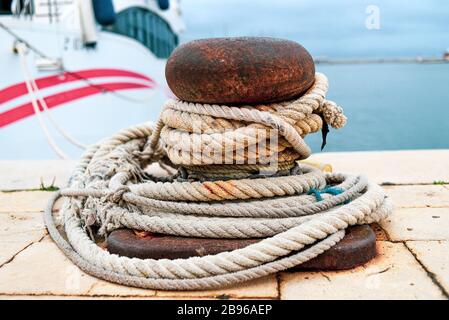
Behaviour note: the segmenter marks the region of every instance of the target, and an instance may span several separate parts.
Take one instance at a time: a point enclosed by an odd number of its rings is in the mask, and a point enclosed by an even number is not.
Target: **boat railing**
[[[11,11],[14,17],[28,17],[32,18],[34,14],[35,11],[34,0],[13,0],[11,4]]]
[[[61,17],[64,12],[68,7],[73,8],[75,1],[73,0],[12,0],[10,6],[12,15],[17,18],[41,19],[45,19],[49,23],[56,23],[60,22]]]

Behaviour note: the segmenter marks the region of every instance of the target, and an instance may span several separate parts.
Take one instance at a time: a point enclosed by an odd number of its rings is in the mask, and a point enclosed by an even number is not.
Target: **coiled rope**
[[[367,181],[365,177],[325,173],[296,161],[308,157],[310,150],[303,140],[304,135],[319,130],[325,121],[336,128],[341,127],[346,121],[341,109],[331,102],[324,99],[328,83],[324,75],[317,74],[315,84],[306,94],[294,101],[255,107],[239,107],[203,105],[171,100],[167,103],[155,128],[145,124],[126,129],[88,149],[82,157],[71,177],[67,188],[55,194],[45,212],[45,221],[50,235],[66,256],[83,270],[100,278],[126,285],[147,288],[173,290],[188,290],[212,288],[249,280],[287,269],[311,259],[333,246],[344,237],[344,231],[348,226],[376,222],[386,217],[393,210],[381,187]],[[216,238],[264,238],[258,242],[241,249],[214,255],[184,259],[141,259],[124,257],[109,253],[98,246],[93,239],[122,227],[178,236]],[[276,148],[263,146],[269,155],[279,153],[279,169],[267,176],[256,172],[270,164],[261,161],[260,150],[254,151],[253,146],[265,141],[267,137],[261,134],[269,129],[277,131],[279,138]],[[179,168],[179,173],[166,178],[158,178],[149,174],[144,168],[156,162],[164,168]],[[56,226],[52,212],[54,202],[61,196],[67,197],[59,213],[66,235],[62,236]],[[230,143],[229,154],[209,151],[224,149]],[[222,162],[229,157],[234,163]]]

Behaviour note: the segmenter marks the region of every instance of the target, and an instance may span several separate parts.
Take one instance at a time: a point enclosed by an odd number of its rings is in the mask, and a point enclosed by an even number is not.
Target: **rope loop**
[[[145,288],[172,290],[193,290],[220,287],[257,278],[287,269],[312,259],[330,248],[343,238],[348,226],[380,221],[391,213],[392,205],[381,188],[360,175],[328,174],[298,161],[311,153],[303,139],[307,134],[318,131],[325,121],[335,128],[343,126],[346,120],[340,107],[326,100],[327,80],[323,74],[316,74],[316,81],[310,90],[296,100],[259,106],[230,106],[204,105],[174,100],[168,101],[156,126],[147,123],[126,129],[87,149],[72,174],[67,188],[57,192],[50,201],[44,215],[49,234],[66,256],[83,270],[93,275],[116,283]],[[94,243],[95,236],[104,236],[118,228],[126,228],[174,236],[231,239],[257,238],[261,240],[244,248],[213,255],[180,259],[139,259],[111,254]],[[61,235],[56,225],[52,209],[55,202],[60,195],[66,199],[59,213],[65,233]],[[267,133],[271,130],[275,132],[275,143]],[[159,167],[163,169],[153,173],[150,168]],[[264,161],[272,155],[275,161]]]
[[[317,201],[322,201],[323,199],[322,194],[325,193],[332,195],[336,195],[340,194],[344,192],[344,190],[338,187],[327,187],[321,190],[320,190],[313,188],[307,193],[310,195],[314,195]]]
[[[162,112],[159,125],[160,139],[169,157],[173,164],[188,167],[214,166],[222,170],[224,166],[234,165],[233,171],[238,170],[239,166],[261,166],[276,159],[278,163],[291,163],[299,159],[306,159],[312,151],[304,141],[306,135],[321,130],[324,121],[335,128],[341,128],[347,122],[342,109],[333,102],[324,99],[328,85],[327,78],[322,74],[317,72],[314,85],[302,96],[294,100],[275,103],[251,106],[235,106],[200,104],[195,104],[180,100],[168,100]]]

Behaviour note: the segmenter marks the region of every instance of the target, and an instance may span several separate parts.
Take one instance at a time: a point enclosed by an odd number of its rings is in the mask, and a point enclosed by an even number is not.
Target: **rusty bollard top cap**
[[[165,72],[168,85],[175,95],[180,99],[192,102],[215,104],[253,104],[282,101],[294,98],[304,93],[314,83],[315,68],[313,60],[307,50],[297,43],[292,41],[272,38],[254,37],[240,37],[236,38],[216,38],[191,41],[178,47],[172,54],[168,60]]]

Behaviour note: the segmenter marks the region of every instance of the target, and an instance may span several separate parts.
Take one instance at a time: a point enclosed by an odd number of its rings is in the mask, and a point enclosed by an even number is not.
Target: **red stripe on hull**
[[[48,108],[53,108],[69,102],[74,101],[89,96],[105,92],[98,87],[86,86],[87,87],[78,88],[55,94],[44,98]],[[0,128],[34,114],[34,110],[31,102],[14,108],[0,114]],[[119,82],[121,83],[105,83],[100,85],[104,90],[113,91],[132,89],[149,89],[153,86],[136,83]],[[39,103],[39,110],[43,110],[42,106]]]
[[[139,79],[147,81],[153,85],[155,84],[154,80],[142,74],[130,71],[117,69],[90,69],[74,72],[66,72],[59,74],[40,78],[35,80],[39,89],[43,89],[62,84],[82,80],[88,80],[93,78],[110,77],[127,77]],[[0,104],[7,102],[28,93],[25,83],[22,82],[0,90]]]

